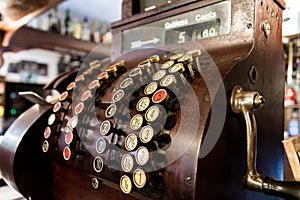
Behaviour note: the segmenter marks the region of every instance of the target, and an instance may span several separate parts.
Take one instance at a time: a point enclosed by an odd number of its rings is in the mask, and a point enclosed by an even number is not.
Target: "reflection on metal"
[[[262,27],[262,31],[263,31],[266,38],[269,38],[271,33],[271,26],[269,22],[265,21],[264,23],[263,21]]]
[[[249,72],[249,76],[251,83],[255,84],[258,78],[258,72],[255,66],[252,66]]]
[[[256,142],[257,128],[254,113],[255,110],[263,106],[265,102],[264,98],[257,92],[247,91],[243,91],[242,86],[235,86],[233,89],[230,101],[233,112],[237,114],[243,115],[246,123],[247,145],[247,171],[243,179],[243,183],[246,188],[256,191],[271,195],[289,199],[300,199],[300,182],[290,182],[280,181],[267,177],[260,175],[256,170]]]

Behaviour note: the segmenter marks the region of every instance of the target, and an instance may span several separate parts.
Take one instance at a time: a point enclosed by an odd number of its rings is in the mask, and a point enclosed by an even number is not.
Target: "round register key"
[[[104,81],[108,79],[109,77],[108,73],[107,72],[103,72],[101,73],[97,76],[97,79],[100,81]]]
[[[158,89],[160,90],[156,91],[152,97],[153,104],[154,103],[160,103],[168,98],[168,94],[166,90],[164,89]]]
[[[129,77],[134,77],[140,75],[142,75],[142,70],[139,68],[135,68],[129,72]]]
[[[63,152],[63,156],[65,160],[69,160],[71,157],[71,150],[68,146],[64,148]]]
[[[78,123],[78,117],[79,116],[75,115],[68,121],[68,123],[70,126],[70,127],[74,129],[77,125]]]
[[[71,101],[71,99],[69,95],[68,91],[65,91],[62,93],[61,94],[59,97],[59,101]]]
[[[147,109],[150,104],[150,99],[148,97],[144,97],[142,98],[137,102],[136,107],[137,111],[143,111]]]
[[[143,127],[139,133],[139,137],[142,143],[147,143],[151,141],[153,137],[154,133],[154,131],[152,127],[153,126],[147,125]]]
[[[120,87],[123,89],[127,88],[128,87],[133,84],[133,82],[132,78],[129,78],[129,77],[125,79],[120,83]]]
[[[135,114],[137,115],[133,116],[130,122],[130,128],[133,130],[138,130],[143,124],[143,116],[140,114]]]
[[[91,97],[92,97],[91,91],[90,90],[86,90],[82,95],[81,97],[81,101],[85,101],[89,99]]]
[[[51,128],[50,127],[46,127],[44,131],[44,138],[47,139],[50,137],[51,133]]]
[[[142,169],[136,169],[133,173],[133,179],[134,185],[138,188],[143,188],[145,185],[147,181],[147,177],[145,173]]]
[[[90,90],[100,87],[100,84],[98,80],[93,80],[89,85],[88,87]]]
[[[56,118],[55,114],[51,114],[48,119],[48,125],[50,126],[54,124],[56,120]]]
[[[148,162],[149,158],[150,157],[149,152],[147,148],[143,146],[142,146],[138,148],[135,155],[136,162],[140,165],[144,165]]]
[[[100,156],[96,156],[94,159],[93,163],[93,167],[95,171],[99,173],[100,172],[102,171],[103,167],[104,163],[103,165],[103,160]]]
[[[165,62],[161,65],[161,69],[167,69],[171,67],[175,62],[171,60]]]
[[[42,145],[42,149],[44,153],[48,152],[49,148],[49,142],[46,140],[45,140]]]
[[[108,118],[112,118],[116,112],[117,108],[115,104],[112,104],[108,107],[107,108],[105,112],[105,117]]]
[[[123,175],[120,179],[120,187],[123,193],[128,194],[131,192],[132,188],[132,183],[130,179],[127,175]]]
[[[54,113],[58,112],[61,108],[62,105],[61,102],[59,102],[55,103],[55,105],[53,107],[53,111]]]
[[[109,143],[105,138],[100,138],[97,140],[96,147],[96,151],[100,154],[105,153],[107,149],[107,147]]]
[[[121,162],[121,166],[124,172],[129,172],[133,169],[134,165],[134,161],[132,156],[130,154],[126,154],[122,157]]]
[[[81,102],[77,104],[75,108],[75,115],[76,115],[80,114],[83,110],[84,108],[84,104]]]
[[[112,98],[112,102],[114,103],[120,101],[124,96],[124,91],[122,90],[118,90],[113,94]]]
[[[112,122],[108,120],[104,120],[101,124],[99,130],[101,135],[108,135],[112,132],[113,128],[113,124]]]
[[[174,75],[169,75],[165,76],[160,82],[160,85],[164,87],[168,87],[176,83],[176,80]]]
[[[125,139],[125,147],[127,151],[132,151],[137,147],[138,143],[138,139],[136,135],[132,133],[128,135],[127,135]]]
[[[152,122],[156,120],[159,116],[161,113],[161,112],[158,106],[154,105],[155,106],[152,106],[147,110],[145,114],[145,118],[148,122]]]
[[[144,94],[149,95],[153,94],[157,89],[158,88],[158,84],[156,82],[152,82],[150,83],[146,86],[144,90]]]
[[[73,140],[73,136],[74,137],[72,132],[67,132],[65,135],[65,143],[69,145],[70,144],[71,144]]]
[[[67,87],[66,90],[69,91],[73,89],[73,87],[74,89],[76,85],[75,82],[71,82]]]
[[[154,75],[153,73],[152,79],[155,81],[162,79],[166,74],[166,71],[164,70],[161,70],[157,71]]]

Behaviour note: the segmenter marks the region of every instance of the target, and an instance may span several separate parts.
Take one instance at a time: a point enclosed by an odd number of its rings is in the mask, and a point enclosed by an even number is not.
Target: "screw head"
[[[97,189],[99,186],[99,182],[97,178],[92,178],[92,182],[90,183],[92,183],[92,187],[95,189]]]

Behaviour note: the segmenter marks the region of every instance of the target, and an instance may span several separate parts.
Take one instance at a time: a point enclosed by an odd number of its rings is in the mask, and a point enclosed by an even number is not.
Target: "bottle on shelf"
[[[299,109],[297,108],[293,108],[291,113],[291,117],[289,121],[288,122],[288,132],[290,137],[296,136],[296,135],[300,133],[300,128],[299,113]]]
[[[296,95],[297,97],[296,92],[294,86],[286,84],[285,89],[284,102],[284,106],[286,106],[295,105],[296,103]]]
[[[55,7],[53,10],[53,14],[50,15],[50,30],[51,32],[61,34],[61,22],[58,12],[57,8]]]
[[[98,21],[95,19],[94,18],[91,22],[90,33],[90,40],[93,42],[99,43],[100,41],[100,34],[98,25]]]
[[[73,22],[73,26],[71,27],[73,27],[73,31],[72,36],[77,39],[81,39],[82,35],[82,26],[78,15],[77,14],[74,18]]]
[[[104,23],[101,23],[100,39],[100,42],[103,43],[104,37],[107,31],[107,24],[103,22]]]
[[[47,15],[42,15],[40,16],[36,19],[37,23],[37,27],[32,27],[37,29],[40,30],[45,31],[49,31],[49,19]]]
[[[300,63],[297,64],[297,60],[296,63],[296,74],[295,87],[295,91],[297,96],[296,97],[296,103],[300,104]]]
[[[87,17],[84,17],[82,25],[82,35],[81,39],[85,41],[89,41],[90,39],[90,29],[88,19]]]
[[[108,31],[104,34],[102,43],[108,45],[110,45],[112,42],[112,35],[111,31]]]
[[[66,11],[64,23],[64,28],[65,32],[64,30],[64,35],[68,36],[72,36],[72,23],[71,14],[69,9],[66,10]]]
[[[49,12],[47,16],[48,18],[48,24],[49,28],[48,26],[48,31],[51,31],[51,25],[53,21],[53,16],[51,12]]]

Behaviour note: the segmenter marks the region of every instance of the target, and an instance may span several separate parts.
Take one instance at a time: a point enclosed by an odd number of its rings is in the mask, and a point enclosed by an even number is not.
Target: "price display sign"
[[[122,52],[124,53],[135,49],[147,47],[158,47],[176,44],[182,44],[190,40],[200,40],[200,39],[225,35],[230,33],[231,15],[231,3],[227,0],[222,2],[196,9],[180,14],[149,23],[127,30],[122,32]]]

